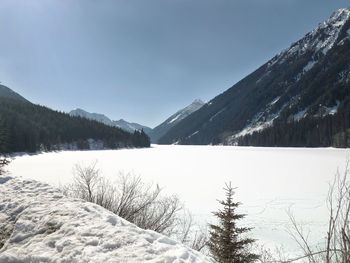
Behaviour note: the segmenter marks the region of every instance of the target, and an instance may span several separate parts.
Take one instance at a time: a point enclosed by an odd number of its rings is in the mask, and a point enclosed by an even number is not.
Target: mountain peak
[[[200,104],[204,105],[206,103],[204,102],[200,99],[196,99],[191,103],[194,104]]]
[[[312,31],[307,34],[301,39],[293,44],[288,48],[281,52],[268,62],[268,70],[275,65],[280,65],[294,57],[299,57],[304,55],[309,52],[313,52],[313,61],[317,62],[319,58],[327,54],[330,49],[338,42],[342,41],[338,39],[343,28],[346,23],[350,17],[350,8],[342,8],[332,14],[330,18],[321,23]]]

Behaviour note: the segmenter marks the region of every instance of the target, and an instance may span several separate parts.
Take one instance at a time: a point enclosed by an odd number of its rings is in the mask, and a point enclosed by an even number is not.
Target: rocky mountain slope
[[[172,115],[162,123],[154,128],[149,134],[152,142],[155,143],[165,134],[173,127],[188,116],[202,107],[205,103],[199,99],[196,99],[196,100],[186,107],[178,111],[174,114]]]
[[[243,79],[226,91],[213,99],[197,111],[180,122],[165,134],[158,142],[166,144],[176,143],[181,144],[215,144],[279,146],[334,146],[345,147],[350,146],[350,82],[350,9],[340,9],[319,26],[266,63],[254,72]]]
[[[13,99],[19,100],[23,101],[28,102],[25,98],[20,95],[9,88],[5,86],[0,84],[0,97],[8,98]]]

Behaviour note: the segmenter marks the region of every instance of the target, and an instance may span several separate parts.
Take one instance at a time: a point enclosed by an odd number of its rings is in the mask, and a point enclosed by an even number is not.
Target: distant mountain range
[[[141,130],[143,129],[146,134],[149,134],[152,129],[146,126],[138,124],[139,123],[131,123],[121,119],[117,121],[113,121],[105,115],[97,113],[91,113],[84,110],[78,108],[69,112],[70,116],[78,116],[97,121],[113,127],[118,127],[128,132],[132,133],[136,130]]]
[[[329,146],[344,147],[350,147],[350,9],[341,9],[300,40],[296,42],[226,91],[213,99],[189,116],[178,123],[159,139],[160,144],[216,144],[239,145],[268,146],[300,146],[323,147]]]
[[[195,101],[186,107],[178,111],[162,123],[153,129],[146,126],[135,123],[131,123],[121,119],[117,121],[112,120],[103,114],[95,113],[91,113],[81,109],[76,109],[69,112],[70,116],[78,116],[97,121],[113,127],[118,127],[124,130],[132,133],[136,130],[143,130],[146,134],[150,136],[151,142],[156,143],[158,139],[178,123],[185,118],[200,108],[205,104],[202,100],[196,99]]]

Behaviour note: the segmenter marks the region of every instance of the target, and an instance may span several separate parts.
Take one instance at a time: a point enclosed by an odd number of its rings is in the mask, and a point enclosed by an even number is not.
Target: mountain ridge
[[[132,133],[136,130],[143,130],[147,135],[151,130],[152,129],[148,127],[137,123],[125,121],[124,119],[121,119],[117,121],[114,121],[109,118],[103,114],[97,113],[91,113],[79,108],[76,109],[69,112],[69,115],[74,116],[78,116],[104,123],[105,124],[113,127],[117,127],[122,129],[128,132]]]
[[[165,121],[158,125],[154,128],[152,130],[149,134],[152,142],[155,143],[165,134],[173,127],[182,120],[191,114],[199,109],[205,104],[202,100],[198,99],[195,99],[192,103],[185,107],[179,110],[175,113],[166,119]]]

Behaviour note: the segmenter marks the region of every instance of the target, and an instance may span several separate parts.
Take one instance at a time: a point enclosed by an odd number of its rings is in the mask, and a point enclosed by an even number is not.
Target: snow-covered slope
[[[178,111],[174,114],[172,115],[162,123],[154,128],[151,132],[150,135],[152,143],[156,143],[159,138],[160,138],[169,130],[182,120],[191,114],[199,109],[205,104],[202,100],[198,99],[195,99],[191,104],[184,108]]]
[[[343,8],[332,14],[329,19],[321,23],[312,31],[270,60],[255,71],[215,98],[172,128],[160,139],[158,143],[169,144],[173,143],[186,144],[237,144],[243,145],[286,146],[345,146],[350,143],[337,143],[349,127],[339,130],[339,123],[346,123],[350,97],[350,8]],[[287,134],[293,124],[301,135],[297,139],[293,133]],[[322,126],[324,130],[332,130],[332,134],[325,132],[319,136],[317,129]],[[317,136],[322,137],[319,141],[312,140]],[[255,138],[245,136],[255,133]],[[323,121],[326,116],[335,115]],[[278,128],[273,124],[277,122]],[[258,134],[264,133],[258,138]]]
[[[77,199],[70,199],[65,197],[57,190],[44,183],[1,176],[0,184],[0,262],[142,262],[213,262],[215,261],[181,244],[155,232],[141,229],[97,205]]]
[[[143,129],[146,133],[150,133],[151,128],[141,125],[137,123],[131,123],[121,119],[117,121],[113,121],[105,115],[97,113],[91,113],[84,110],[78,108],[69,112],[70,116],[78,116],[104,123],[105,124],[111,126],[118,127],[128,132],[132,133],[136,130],[140,130]]]
[[[291,254],[291,258],[299,255],[300,249],[285,229],[293,229],[286,212],[291,209],[298,223],[302,223],[305,231],[311,231],[309,238],[311,245],[324,244],[324,238],[327,232],[328,212],[326,201],[329,183],[333,181],[334,174],[338,168],[342,175],[345,168],[346,158],[350,153],[350,149],[314,148],[285,148],[214,146],[153,145],[151,148],[92,151],[67,151],[17,156],[9,165],[7,169],[13,174],[28,179],[43,181],[55,186],[68,184],[73,182],[72,167],[78,163],[85,167],[98,160],[97,167],[103,176],[113,182],[120,171],[139,175],[145,183],[153,182],[159,184],[166,195],[176,194],[192,214],[195,223],[203,226],[216,222],[212,212],[216,211],[221,207],[217,201],[224,199],[223,187],[225,182],[232,182],[237,189],[234,199],[242,204],[237,211],[248,216],[240,222],[244,226],[254,228],[248,235],[252,238],[257,239],[259,244],[265,245],[273,250],[282,245],[285,252]]]
[[[331,48],[335,45],[341,31],[341,30],[350,17],[350,9],[344,8],[333,13],[331,17],[327,20],[321,23],[311,32],[305,35],[302,39],[297,42],[292,44],[288,49],[286,49],[272,59],[268,63],[269,68],[276,64],[282,64],[290,58],[296,55],[301,56],[308,52],[312,52],[314,56],[313,55],[313,60],[310,60],[301,73],[309,71],[317,62],[319,58],[318,52],[322,52],[325,56]],[[338,41],[342,41],[342,39]]]

